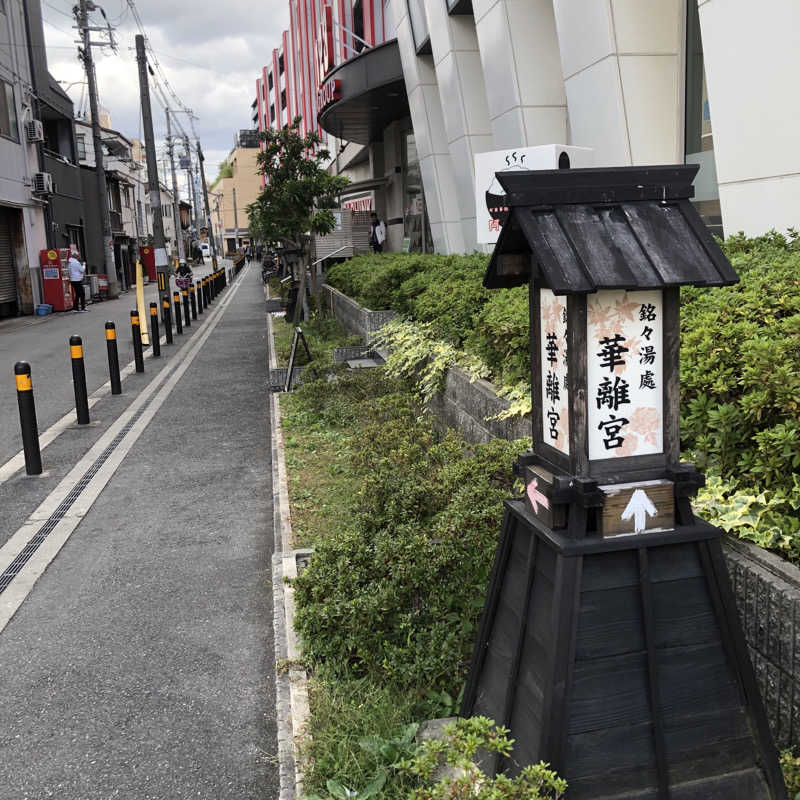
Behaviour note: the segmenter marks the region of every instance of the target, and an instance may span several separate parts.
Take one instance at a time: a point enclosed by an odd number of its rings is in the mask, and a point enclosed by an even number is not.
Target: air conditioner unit
[[[33,192],[36,194],[49,195],[53,193],[53,185],[52,174],[44,172],[34,174],[33,179]]]
[[[43,123],[37,119],[32,119],[25,124],[25,128],[27,141],[29,143],[44,142],[44,132]]]

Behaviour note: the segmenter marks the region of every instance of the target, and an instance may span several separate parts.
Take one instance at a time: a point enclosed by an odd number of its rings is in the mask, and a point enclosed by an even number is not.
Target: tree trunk
[[[293,323],[296,328],[301,320],[305,303],[306,281],[307,268],[305,254],[300,258],[300,282],[294,314]]]

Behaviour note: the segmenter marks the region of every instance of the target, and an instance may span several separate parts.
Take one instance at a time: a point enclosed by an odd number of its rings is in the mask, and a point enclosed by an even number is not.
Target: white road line
[[[230,293],[211,314],[206,328],[197,340],[190,340],[181,350],[186,352],[182,359],[170,362],[135,399],[0,550],[0,574],[4,571],[24,548],[32,536],[60,505],[82,477],[126,425],[141,411],[141,415],[101,467],[91,479],[66,516],[61,519],[0,597],[0,633],[4,629],[40,577],[89,510],[156,413],[198,354],[220,320],[241,284],[240,280],[231,289]]]
[[[39,436],[40,451],[44,449],[66,430],[76,422],[75,412],[73,408]],[[6,481],[25,466],[24,451],[21,450],[0,467],[0,485]],[[110,394],[110,380],[102,385],[89,397],[88,404],[90,409],[101,399]],[[131,360],[120,372],[120,379],[123,380],[135,371],[135,361]],[[144,353],[144,359],[152,359],[152,347]],[[166,346],[166,336],[160,336],[160,342],[162,346]],[[207,317],[202,320],[198,319],[194,324],[201,324],[206,321]],[[212,314],[213,310],[207,313]]]
[[[72,409],[39,436],[40,451],[43,450],[67,429],[75,423],[76,419],[75,410]],[[24,467],[24,451],[21,450],[0,467],[0,484],[6,481]],[[88,405],[90,409],[101,399],[110,394],[110,381],[107,381],[88,397]],[[123,380],[135,371],[135,361],[131,361],[120,372],[120,379]],[[152,349],[143,355],[145,359],[152,358]],[[165,344],[165,337],[161,337],[161,344]]]

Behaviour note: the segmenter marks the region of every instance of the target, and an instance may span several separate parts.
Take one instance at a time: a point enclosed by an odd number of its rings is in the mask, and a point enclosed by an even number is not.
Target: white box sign
[[[495,210],[506,208],[505,194],[494,173],[505,171],[558,169],[561,153],[567,153],[571,167],[577,168],[594,166],[594,151],[590,148],[582,148],[555,144],[545,145],[478,153],[474,155],[477,239],[478,243],[493,244],[497,242],[502,224],[499,218],[502,212]],[[494,217],[489,209],[494,209]]]
[[[569,411],[567,373],[567,305],[565,296],[556,296],[551,290],[542,288],[540,292],[540,306],[542,421],[542,431],[543,441],[563,453],[569,455]]]
[[[587,369],[589,456],[590,460],[661,453],[663,449],[663,309],[662,292],[656,291],[600,291],[587,297]]]

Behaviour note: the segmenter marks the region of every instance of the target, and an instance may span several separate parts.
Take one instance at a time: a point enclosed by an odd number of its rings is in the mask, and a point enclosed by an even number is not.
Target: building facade
[[[255,201],[263,186],[262,177],[258,172],[257,158],[260,151],[260,140],[256,131],[243,129],[236,134],[234,147],[226,160],[231,172],[230,177],[222,177],[210,190],[209,199],[213,231],[217,241],[221,238],[224,252],[232,252],[250,243],[249,222],[246,207]]]
[[[40,302],[41,290],[38,278],[39,251],[47,245],[44,213],[45,199],[35,191],[35,175],[40,171],[36,143],[29,142],[26,125],[32,120],[35,101],[30,64],[25,46],[26,34],[24,7],[18,0],[8,0],[0,11],[0,165],[0,303],[0,318],[32,312],[35,303]]]
[[[296,113],[303,117],[303,129],[326,132],[334,161],[331,168],[353,180],[342,207],[376,209],[389,226],[390,244],[444,252],[467,252],[478,249],[474,155],[550,143],[591,148],[595,166],[699,163],[695,201],[707,225],[718,235],[743,231],[750,235],[800,226],[800,156],[794,144],[800,136],[800,110],[786,101],[790,77],[800,73],[800,6],[793,0],[769,0],[756,15],[744,0],[385,0],[290,0],[291,26],[258,81],[252,116],[257,128],[280,127]]]
[[[153,228],[153,210],[150,206],[144,145],[138,139],[130,139],[110,127],[110,120],[107,115],[101,115],[101,139],[106,177],[109,210],[118,280],[123,290],[131,287],[136,281],[135,269],[139,246],[152,242]],[[104,255],[101,248],[102,223],[96,189],[96,173],[91,124],[83,119],[75,123],[77,153],[81,168],[86,210],[86,253],[87,270],[90,274],[102,272]],[[161,183],[161,211],[167,252],[174,257],[178,254],[172,193]]]
[[[49,73],[40,0],[22,0],[24,9],[28,36],[28,56],[31,67],[32,88],[35,100],[32,111],[33,115],[43,123],[44,139],[36,145],[40,171],[49,177],[47,184],[50,190],[42,194],[45,201],[46,248],[73,248],[83,253],[85,249],[85,211],[80,170],[77,158],[74,125],[74,107],[70,98]]]
[[[73,247],[82,251],[84,246],[84,209],[80,175],[75,149],[73,104],[48,71],[40,3],[36,0],[4,0],[0,5],[0,317],[32,312],[42,300],[40,253],[44,249]]]
[[[341,209],[364,212],[375,211],[387,225],[386,250],[431,250],[433,246],[425,208],[425,198],[400,57],[389,5],[380,0],[333,0],[332,4],[316,0],[290,0],[290,25],[256,83],[256,97],[252,104],[252,116],[255,129],[281,128],[298,115],[301,119],[301,134],[316,131],[331,156],[329,171],[349,178],[351,183],[338,199]]]
[[[771,228],[784,229],[800,223],[800,156],[793,144],[800,135],[800,112],[784,105],[787,78],[800,72],[800,6],[792,0],[770,0],[756,13],[742,0],[457,0],[390,0],[436,248],[448,253],[476,249],[474,161],[475,153],[552,143],[592,148],[596,167],[690,162],[702,165],[695,186],[699,211],[714,232],[759,234]]]

